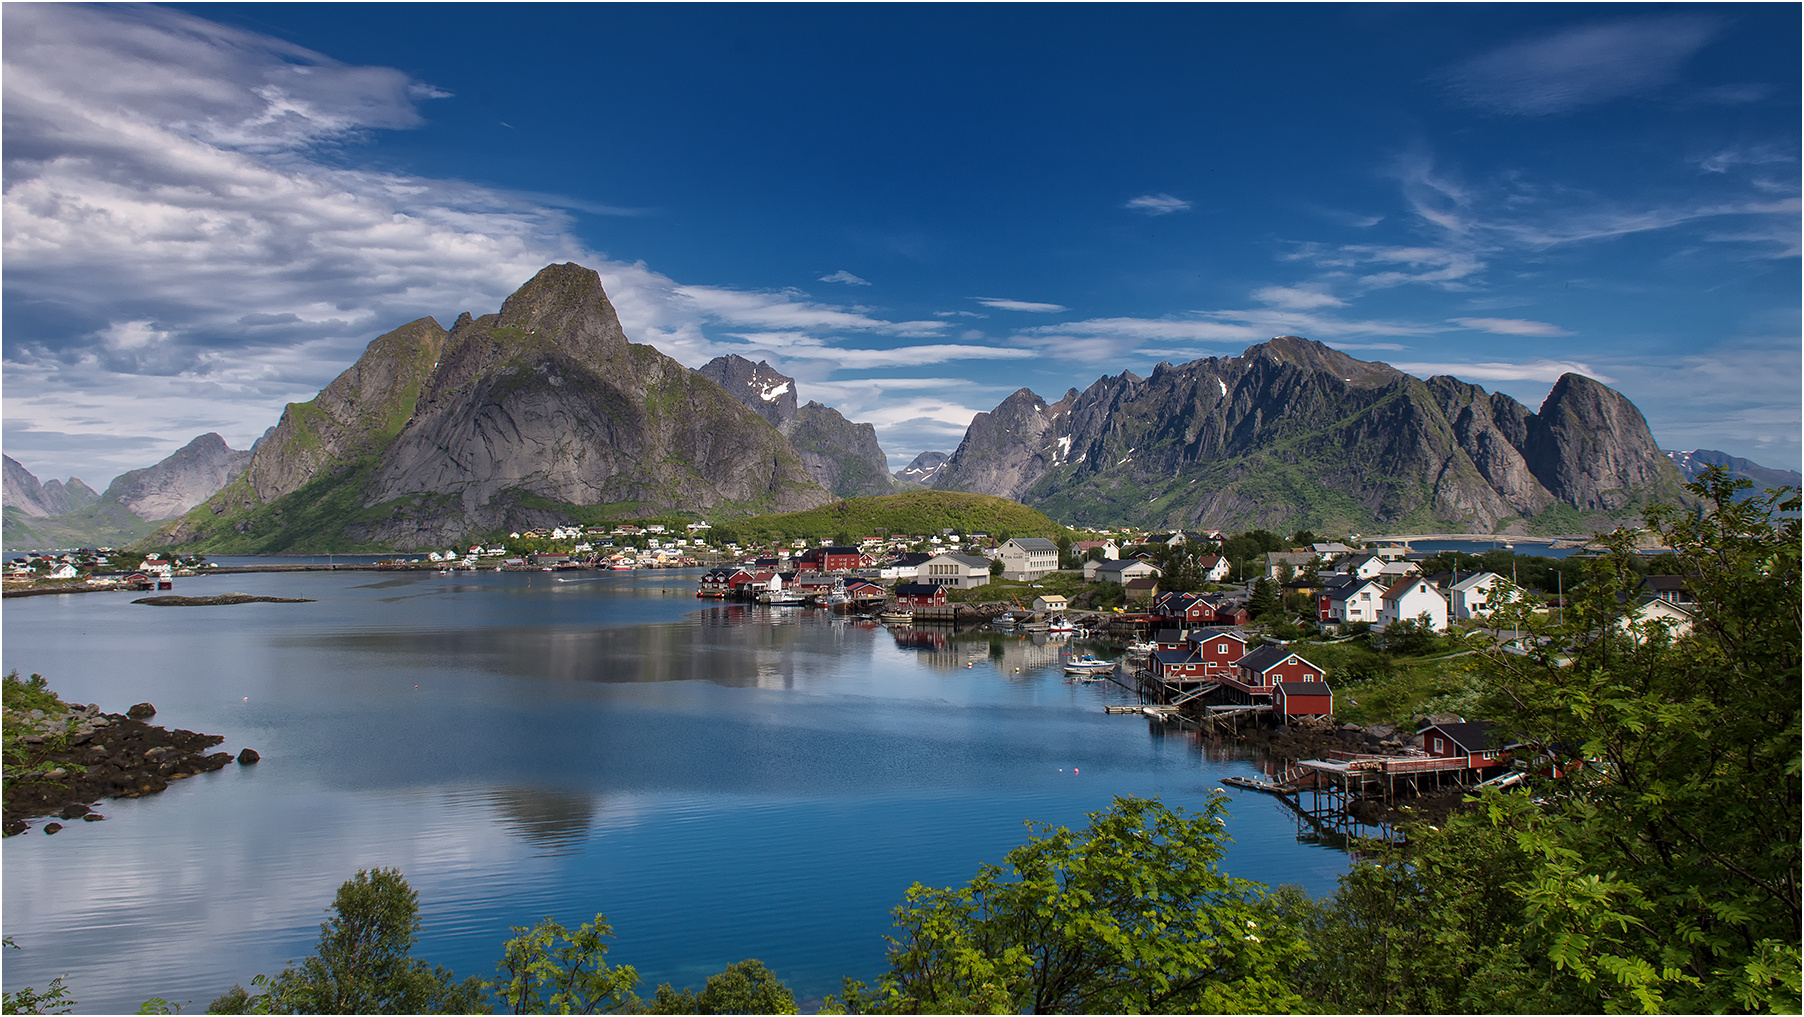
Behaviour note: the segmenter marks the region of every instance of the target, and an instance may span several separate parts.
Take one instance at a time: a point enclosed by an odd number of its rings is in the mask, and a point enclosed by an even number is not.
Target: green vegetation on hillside
[[[981,531],[993,537],[1044,537],[1056,540],[1065,529],[1045,515],[1016,502],[991,496],[932,490],[920,490],[876,497],[847,499],[813,510],[750,518],[716,526],[709,538],[714,542],[763,543],[848,538],[854,541],[865,536],[907,535],[934,536],[946,530],[963,535]]]

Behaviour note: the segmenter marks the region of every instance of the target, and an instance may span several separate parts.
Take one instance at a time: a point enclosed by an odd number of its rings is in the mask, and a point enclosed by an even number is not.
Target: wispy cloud
[[[1345,302],[1318,285],[1299,286],[1269,286],[1254,291],[1252,295],[1255,299],[1270,305],[1288,309],[1305,310],[1326,307],[1345,307]]]
[[[1533,320],[1490,318],[1453,318],[1449,320],[1468,328],[1495,334],[1546,337],[1556,337],[1572,335],[1568,331],[1552,324]]]
[[[1156,216],[1188,211],[1192,208],[1192,202],[1164,193],[1142,195],[1129,200],[1122,206],[1129,210]]]
[[[872,284],[846,270],[839,270],[829,275],[821,277],[819,281],[826,282],[834,282],[857,286],[868,286]]]
[[[1003,298],[971,298],[984,306],[996,309],[1022,312],[1053,313],[1065,311],[1067,308],[1059,304],[1015,300]]]
[[[1718,33],[1721,24],[1716,18],[1682,15],[1628,19],[1578,26],[1490,51],[1445,71],[1440,77],[1452,95],[1462,102],[1495,112],[1523,116],[1554,115],[1654,90],[1676,79],[1686,62]]]
[[[1568,373],[1580,374],[1608,384],[1615,380],[1582,363],[1541,358],[1520,363],[1498,362],[1392,362],[1392,366],[1418,376],[1450,375],[1469,380],[1497,382],[1502,381],[1534,381],[1551,382]]]

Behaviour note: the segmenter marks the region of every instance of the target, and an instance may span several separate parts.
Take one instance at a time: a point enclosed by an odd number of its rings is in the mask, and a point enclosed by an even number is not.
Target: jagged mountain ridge
[[[78,510],[97,501],[100,496],[79,479],[72,477],[66,482],[53,479],[43,483],[23,465],[9,456],[0,456],[3,472],[0,476],[0,506],[14,509],[24,516],[37,518],[55,516]]]
[[[815,507],[832,499],[804,470],[800,455],[777,431],[706,378],[651,348],[628,341],[594,270],[566,263],[546,267],[506,300],[497,314],[461,315],[448,332],[427,317],[373,340],[360,359],[309,403],[289,405],[276,429],[258,447],[244,476],[161,535],[168,543],[264,550],[362,546],[406,549],[440,546],[473,534],[565,522],[583,508],[621,513],[787,511]]]
[[[734,353],[713,359],[697,370],[772,424],[801,454],[807,470],[822,486],[840,498],[888,495],[896,489],[887,471],[887,460],[877,441],[873,424],[849,422],[839,411],[812,400],[799,407],[796,380],[782,374],[765,361],[753,362]]]
[[[1362,530],[1374,525],[1419,524],[1481,532],[1538,518],[1625,514],[1649,500],[1684,501],[1681,479],[1655,445],[1640,412],[1622,395],[1579,374],[1562,376],[1537,414],[1510,398],[1446,376],[1420,380],[1383,363],[1360,361],[1307,339],[1287,335],[1252,347],[1238,357],[1207,358],[1176,366],[1161,363],[1146,380],[1131,374],[1103,378],[1050,404],[1022,388],[989,413],[977,415],[935,487],[1010,497],[1069,521],[1170,527],[1305,526]]]
[[[1664,454],[1669,457],[1687,480],[1695,480],[1708,466],[1719,465],[1725,468],[1731,479],[1747,479],[1753,486],[1749,494],[1780,487],[1799,487],[1804,481],[1804,476],[1798,472],[1762,466],[1744,458],[1732,456],[1722,451],[1701,449],[1686,451],[1664,450]]]

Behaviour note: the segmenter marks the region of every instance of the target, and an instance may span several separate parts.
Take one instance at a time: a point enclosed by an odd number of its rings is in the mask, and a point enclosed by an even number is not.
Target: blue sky
[[[1297,334],[1425,376],[1446,372],[1537,406],[1562,371],[1591,374],[1635,400],[1664,448],[1715,448],[1785,469],[1800,466],[1799,8],[1796,4],[1650,5],[681,5],[285,4],[92,7],[17,3],[4,5],[4,450],[43,478],[77,476],[98,487],[210,430],[245,448],[293,401],[309,399],[381,332],[422,315],[485,314],[542,265],[571,259],[599,270],[630,334],[693,367],[732,351],[797,377],[799,393],[874,425],[894,468],[926,449],[953,450],[970,418],[1025,385],[1051,401],[1104,375],[1238,352],[1273,335]]]

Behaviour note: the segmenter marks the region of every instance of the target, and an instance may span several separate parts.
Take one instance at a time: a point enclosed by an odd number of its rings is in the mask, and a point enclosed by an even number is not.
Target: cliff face
[[[623,514],[669,511],[788,511],[816,507],[831,499],[804,470],[800,455],[774,429],[705,378],[647,346],[629,343],[594,271],[568,263],[545,268],[489,316],[462,315],[448,333],[426,318],[375,340],[360,360],[309,404],[291,404],[274,432],[259,445],[246,476],[169,532],[170,543],[248,544],[270,550],[329,544],[417,548],[443,545],[469,535],[566,521],[573,507],[601,505]]]
[[[246,469],[252,456],[251,452],[232,450],[218,433],[209,433],[198,437],[176,452],[153,466],[128,472],[115,478],[102,497],[119,503],[142,520],[161,520],[177,517],[199,505],[217,493]]]
[[[1358,530],[1375,525],[1421,524],[1488,532],[1507,522],[1520,526],[1560,504],[1585,512],[1619,513],[1651,500],[1683,500],[1675,472],[1666,470],[1638,411],[1622,396],[1592,380],[1570,375],[1557,384],[1538,415],[1508,398],[1450,378],[1421,381],[1382,363],[1360,361],[1298,337],[1279,337],[1234,357],[1158,366],[1149,378],[1105,377],[1049,406],[1025,388],[975,420],[935,487],[1011,497],[1068,521],[1173,527],[1300,526]]]
[[[878,444],[873,425],[848,421],[836,410],[815,401],[799,406],[795,380],[779,373],[766,362],[753,363],[735,354],[711,360],[698,371],[718,384],[722,389],[771,423],[798,450],[810,475],[827,490],[842,498],[886,495],[896,490],[887,470],[887,460]]]

